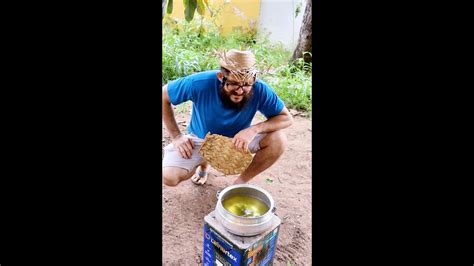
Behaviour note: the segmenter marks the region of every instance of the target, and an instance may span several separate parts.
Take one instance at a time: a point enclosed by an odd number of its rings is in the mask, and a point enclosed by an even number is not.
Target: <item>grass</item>
[[[311,77],[312,73],[311,64],[307,64],[300,60],[291,65],[287,64],[291,56],[291,51],[286,50],[280,45],[273,45],[265,38],[257,38],[255,32],[236,32],[224,37],[219,35],[219,28],[211,21],[202,19],[197,15],[191,23],[177,21],[166,15],[163,21],[162,48],[162,66],[163,76],[162,83],[165,84],[169,81],[198,72],[209,70],[219,69],[218,60],[214,54],[215,50],[226,50],[230,49],[251,50],[256,56],[259,70],[265,70],[259,77],[270,85],[277,94],[285,103],[288,108],[311,112],[312,108],[312,88]]]

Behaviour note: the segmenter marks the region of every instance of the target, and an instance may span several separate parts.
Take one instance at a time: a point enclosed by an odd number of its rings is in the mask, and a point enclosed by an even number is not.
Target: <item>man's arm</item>
[[[232,141],[236,148],[242,151],[248,150],[248,146],[258,133],[267,133],[283,129],[288,127],[293,124],[293,119],[291,115],[285,106],[282,111],[277,115],[265,121],[252,126],[241,131],[235,135]]]
[[[292,125],[293,123],[293,119],[291,115],[286,107],[284,107],[281,113],[276,116],[272,117],[269,119],[265,121],[252,126],[256,131],[258,135],[258,133],[267,133],[283,129],[288,127]]]
[[[194,147],[194,143],[191,139],[187,138],[181,133],[177,124],[168,94],[167,85],[162,87],[162,114],[164,123],[167,130],[176,148],[180,153],[182,157],[186,159],[190,159],[192,154],[192,150]]]
[[[174,139],[180,135],[181,135],[179,128],[175,119],[173,109],[170,102],[168,94],[167,85],[162,86],[162,110],[163,120],[166,128],[168,132],[172,139]]]

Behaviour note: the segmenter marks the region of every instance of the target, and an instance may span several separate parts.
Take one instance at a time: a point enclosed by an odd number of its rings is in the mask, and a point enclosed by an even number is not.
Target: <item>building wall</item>
[[[261,36],[266,34],[272,43],[282,43],[285,48],[292,50],[296,48],[300,30],[302,23],[306,1],[304,0],[261,0],[261,5],[258,26],[258,34]],[[300,9],[296,17],[296,10],[299,6]]]
[[[258,36],[267,36],[272,43],[281,43],[286,49],[293,50],[296,46],[302,21],[306,0],[208,0],[210,6],[214,9],[219,10],[216,22],[221,28],[221,33],[224,35],[237,29],[247,30],[252,27],[256,27]],[[171,16],[184,21],[184,10],[183,1],[178,0],[174,0],[173,12]],[[210,19],[210,12],[206,9],[206,17]],[[300,9],[296,17],[296,10],[299,6]],[[196,11],[195,17],[200,15]]]
[[[224,35],[236,29],[248,30],[252,26],[256,27],[260,12],[260,0],[207,0],[212,9],[221,10],[217,13],[216,22],[221,28],[221,33]],[[184,8],[183,1],[178,0],[174,0],[173,11],[171,16],[184,21]],[[211,13],[207,9],[205,17],[209,18]],[[195,16],[200,16],[196,11]]]

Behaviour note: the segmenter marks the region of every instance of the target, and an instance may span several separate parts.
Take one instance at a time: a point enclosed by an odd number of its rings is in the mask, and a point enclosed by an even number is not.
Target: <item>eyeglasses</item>
[[[235,90],[236,91],[240,89],[241,88],[246,92],[250,91],[250,89],[251,89],[253,85],[244,84],[244,85],[237,84],[233,83],[226,83],[231,90]]]
[[[247,84],[241,85],[235,82],[228,82],[227,78],[225,77],[223,77],[222,83],[228,86],[231,90],[236,91],[240,89],[241,88],[247,93],[250,91],[253,86],[253,84]]]

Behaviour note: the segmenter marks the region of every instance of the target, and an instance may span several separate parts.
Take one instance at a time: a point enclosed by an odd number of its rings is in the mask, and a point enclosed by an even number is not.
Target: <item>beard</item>
[[[247,106],[251,99],[253,95],[253,89],[252,89],[247,93],[238,94],[236,91],[228,92],[224,89],[224,85],[222,85],[220,89],[220,98],[225,108],[232,109],[239,111],[240,111],[245,107]],[[243,96],[242,100],[238,102],[234,102],[230,99],[231,95],[238,96]]]

